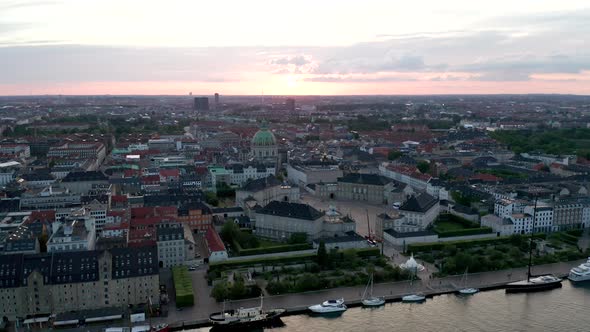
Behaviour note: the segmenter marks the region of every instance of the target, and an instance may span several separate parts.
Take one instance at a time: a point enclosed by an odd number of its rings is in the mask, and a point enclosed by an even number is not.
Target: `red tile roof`
[[[209,228],[206,233],[206,239],[208,246],[210,252],[215,252],[224,251],[226,250],[222,240],[221,239],[219,235],[213,228]]]

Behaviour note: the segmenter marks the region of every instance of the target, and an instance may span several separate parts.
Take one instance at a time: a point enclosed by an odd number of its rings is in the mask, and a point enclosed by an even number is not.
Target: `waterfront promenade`
[[[346,303],[354,305],[359,303],[365,286],[330,289],[303,293],[269,296],[264,298],[264,307],[286,308],[288,312],[299,313],[310,305],[319,303],[327,299],[344,298]],[[384,296],[389,301],[399,300],[402,296],[416,292],[421,292],[429,296],[453,292],[462,286],[461,282],[463,275],[449,276],[449,277],[415,281],[411,287],[409,281],[390,283],[374,284],[374,296]],[[155,319],[154,322],[168,322],[175,327],[200,325],[206,322],[210,313],[222,310],[222,304],[215,302],[208,294],[197,293],[195,299],[197,303],[194,307],[178,311],[171,308],[167,317]],[[526,278],[527,267],[513,269],[479,273],[469,274],[467,279],[466,286],[479,288],[483,290],[490,288],[499,288],[508,283]],[[585,260],[566,262],[535,266],[531,269],[533,274],[542,274],[551,273],[564,278],[571,268],[584,262]],[[250,307],[259,305],[260,300],[256,298],[226,303],[226,309],[242,307]]]

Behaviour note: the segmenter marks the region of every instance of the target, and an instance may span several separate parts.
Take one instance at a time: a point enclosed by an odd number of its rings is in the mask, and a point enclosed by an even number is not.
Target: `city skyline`
[[[548,1],[495,2],[488,4],[475,4],[467,1],[410,3],[374,1],[364,2],[361,6],[351,1],[300,2],[282,6],[266,1],[247,3],[232,1],[201,2],[180,1],[168,2],[164,5],[157,2],[75,1],[7,1],[0,5],[0,71],[0,95],[61,94],[213,94],[216,90],[226,95],[301,95],[546,93],[590,94],[590,55],[583,49],[590,31],[590,6],[582,0],[556,4]]]

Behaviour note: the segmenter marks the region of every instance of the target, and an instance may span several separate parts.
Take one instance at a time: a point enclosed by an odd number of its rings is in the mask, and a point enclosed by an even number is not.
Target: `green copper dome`
[[[261,128],[254,136],[252,140],[252,145],[255,146],[271,146],[276,145],[276,139],[273,133],[268,130],[269,129]]]

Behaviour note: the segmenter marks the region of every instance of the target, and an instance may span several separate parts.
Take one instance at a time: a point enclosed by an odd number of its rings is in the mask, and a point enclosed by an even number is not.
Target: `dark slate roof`
[[[23,174],[20,177],[26,181],[46,181],[55,180],[55,178],[50,173],[46,172],[37,172],[33,173]]]
[[[455,177],[470,177],[475,173],[471,170],[463,167],[457,167],[455,168],[450,169],[447,171],[447,175]]]
[[[108,181],[108,179],[102,172],[98,171],[83,171],[79,172],[72,172],[68,173],[66,177],[62,179],[62,182],[69,182],[92,181]]]
[[[184,231],[182,227],[159,227],[156,232],[158,241],[164,241],[179,240],[184,239]]]
[[[53,260],[51,268],[51,284],[59,284],[97,281],[99,278],[99,273],[98,258],[101,252],[97,251],[80,251],[76,252],[57,252],[53,254]]]
[[[366,240],[362,236],[355,232],[350,231],[352,232],[347,232],[346,235],[342,236],[328,237],[323,237],[313,241],[315,242],[313,243],[318,243],[318,244],[323,241],[323,242],[327,244],[336,243],[343,243],[356,241],[357,242],[365,242]]]
[[[393,181],[383,176],[375,174],[350,173],[346,175],[338,178],[338,182],[351,183],[363,184],[370,185],[385,185]]]
[[[248,191],[253,192],[257,192],[265,189],[271,187],[273,187],[281,185],[281,181],[279,180],[274,176],[270,175],[270,176],[263,178],[248,181],[240,190]]]
[[[113,274],[113,279],[117,279],[149,275],[158,274],[159,272],[157,250],[155,246],[150,247],[128,248],[115,248],[110,251],[113,257],[113,264],[112,268]]]
[[[19,239],[9,240],[7,241],[5,247],[5,252],[11,253],[9,252],[31,251],[35,251],[37,242],[36,238],[21,238],[23,239]]]
[[[212,213],[216,214],[232,212],[242,212],[244,211],[242,207],[226,207],[224,208],[214,208],[212,209]]]
[[[20,198],[17,198],[13,199],[0,199],[0,212],[15,212],[20,211]]]
[[[311,221],[320,218],[323,214],[311,206],[307,204],[296,203],[279,201],[272,201],[263,208],[258,210],[257,213],[262,214],[269,215],[273,215],[298,219],[309,220]]]
[[[418,237],[435,235],[437,234],[433,231],[425,230],[426,231],[405,232],[398,232],[392,229],[388,229],[384,231],[395,238],[403,238]]]
[[[400,208],[400,210],[407,211],[415,212],[419,212],[423,213],[426,212],[436,204],[438,200],[432,196],[426,193],[422,193],[417,196],[412,195]]]

